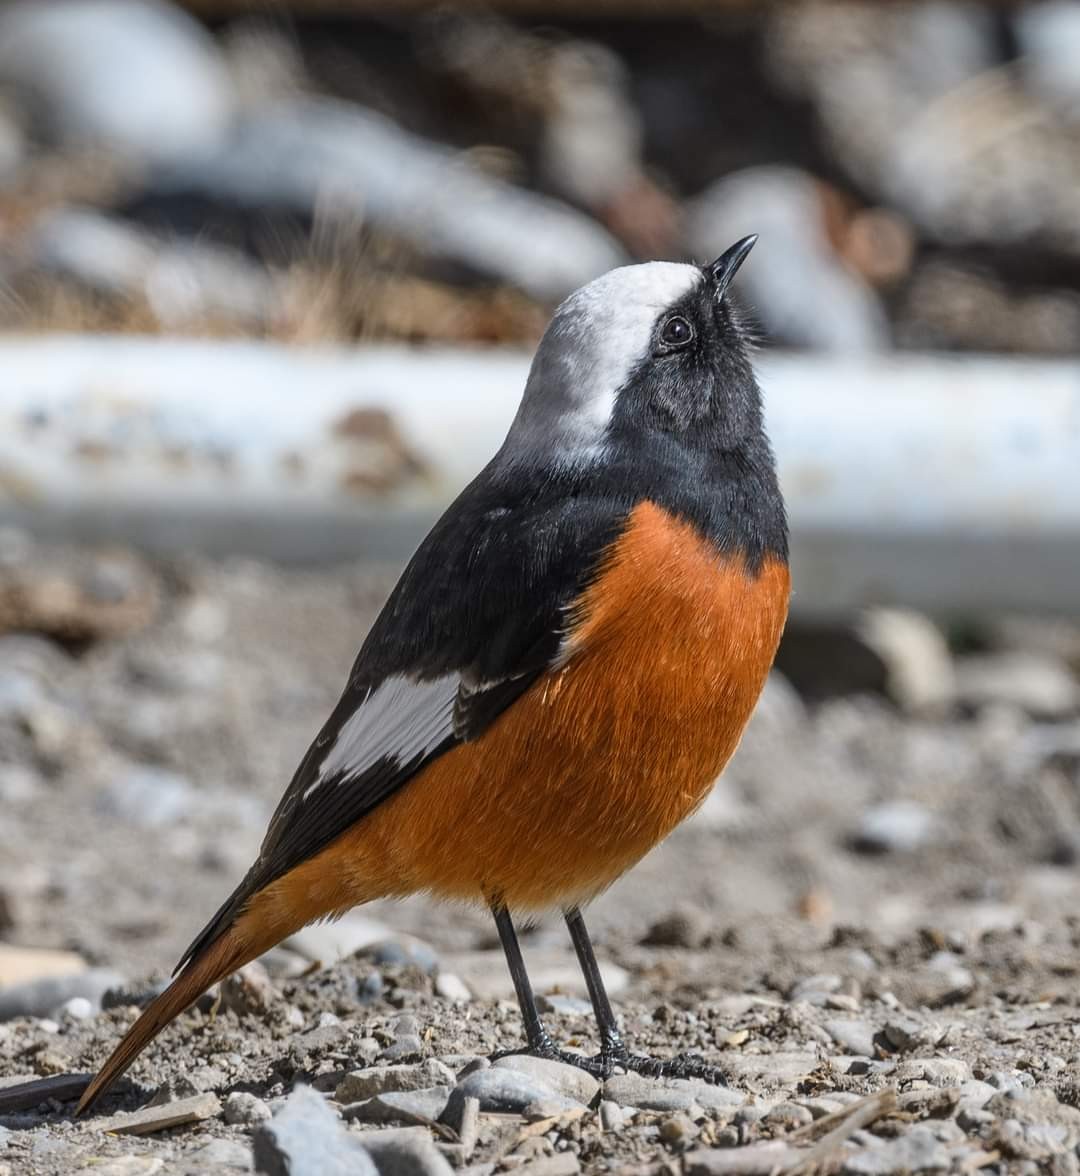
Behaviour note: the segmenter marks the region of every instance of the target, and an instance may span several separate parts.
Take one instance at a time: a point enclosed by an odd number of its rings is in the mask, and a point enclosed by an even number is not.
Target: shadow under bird
[[[486,903],[492,910],[520,1003],[529,1053],[571,1062],[603,1077],[620,1067],[648,1074],[722,1078],[698,1056],[654,1059],[628,1051],[604,990],[581,910],[697,808],[736,747],[770,669],[786,617],[789,592],[786,521],[744,327],[725,293],[756,239],[748,236],[707,267],[655,262],[615,269],[574,293],[556,311],[538,347],[519,409],[501,449],[441,518],[414,555],[359,652],[341,699],[304,758],[270,822],[259,855],[239,885],[187,950],[169,987],[145,1009],[84,1093],[78,1110],[90,1107],[160,1031],[213,984],[305,925],[378,898],[416,893]],[[596,1015],[601,1051],[592,1058],[559,1051],[539,1017],[510,914],[562,907]]]

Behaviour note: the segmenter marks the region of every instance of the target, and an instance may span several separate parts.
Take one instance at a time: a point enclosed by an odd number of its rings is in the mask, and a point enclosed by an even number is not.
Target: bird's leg
[[[509,911],[503,903],[494,899],[490,904],[515,989],[523,1020],[527,1044],[525,1049],[511,1049],[499,1052],[496,1057],[525,1053],[533,1056],[570,1063],[600,1076],[599,1061],[561,1050],[556,1046],[540,1018],[531,984],[527,974],[521,950]]]
[[[542,1022],[536,1005],[534,993],[527,973],[517,936],[509,911],[505,905],[493,901],[491,907],[521,1011],[529,1052],[536,1053],[555,1051],[555,1047]]]
[[[588,1068],[606,1078],[618,1067],[647,1076],[696,1079],[723,1085],[726,1077],[721,1070],[708,1064],[698,1055],[686,1054],[670,1059],[660,1059],[629,1052],[622,1038],[602,980],[590,939],[580,911],[577,907],[567,909],[564,914],[575,950],[583,973],[600,1034],[601,1053]]]

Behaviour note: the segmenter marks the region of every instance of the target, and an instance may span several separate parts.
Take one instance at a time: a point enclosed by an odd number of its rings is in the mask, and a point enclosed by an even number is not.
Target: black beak
[[[740,240],[706,268],[715,286],[717,299],[722,298],[726,290],[758,239],[758,234],[753,234]]]

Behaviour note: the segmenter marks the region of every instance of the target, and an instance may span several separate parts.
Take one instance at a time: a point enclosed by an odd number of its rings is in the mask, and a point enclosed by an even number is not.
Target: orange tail
[[[128,1031],[79,1100],[76,1114],[83,1114],[123,1074],[143,1049],[177,1016],[185,1010],[212,985],[274,945],[287,931],[254,919],[250,911],[227,928],[188,963],[167,989],[154,999]]]

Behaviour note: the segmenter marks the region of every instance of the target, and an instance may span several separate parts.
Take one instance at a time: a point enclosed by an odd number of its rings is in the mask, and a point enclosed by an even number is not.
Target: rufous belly
[[[475,900],[498,896],[515,908],[538,908],[584,901],[606,887],[662,839],[700,804],[737,745],[771,666],[786,618],[790,577],[783,561],[767,561],[751,574],[743,560],[722,557],[688,525],[645,502],[607,553],[599,575],[577,602],[561,665],[544,675],[477,740],[453,749],[411,780],[402,790],[316,856],[267,888],[281,903],[338,910],[380,896],[426,891],[442,896]]]

